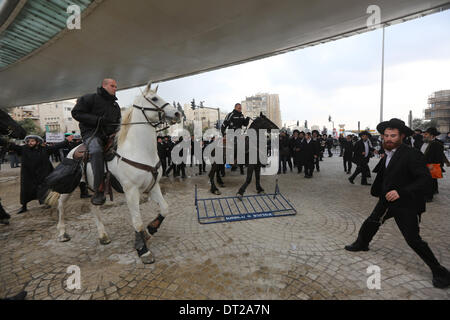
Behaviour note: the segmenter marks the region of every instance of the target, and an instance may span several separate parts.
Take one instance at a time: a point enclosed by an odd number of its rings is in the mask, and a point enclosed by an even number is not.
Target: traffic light
[[[191,106],[192,110],[195,110],[196,106],[195,104],[195,100],[194,98],[191,102]]]
[[[331,116],[330,114],[328,121],[331,122],[332,120],[331,121]]]

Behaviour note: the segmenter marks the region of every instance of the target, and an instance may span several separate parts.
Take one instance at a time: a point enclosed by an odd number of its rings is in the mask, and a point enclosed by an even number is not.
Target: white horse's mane
[[[125,112],[122,118],[121,125],[120,129],[117,135],[117,146],[121,146],[126,139],[130,127],[129,123],[131,123],[132,116],[134,107],[130,106]]]

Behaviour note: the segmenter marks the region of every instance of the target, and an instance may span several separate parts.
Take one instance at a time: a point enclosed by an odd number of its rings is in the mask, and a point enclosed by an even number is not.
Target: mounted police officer
[[[221,132],[223,137],[224,135],[225,137],[226,129],[232,129],[236,130],[238,129],[242,129],[243,126],[247,127],[249,123],[250,119],[250,117],[245,117],[242,113],[242,107],[240,103],[236,103],[234,107],[234,110],[227,115],[221,127]],[[240,173],[244,175],[243,165],[244,164],[240,164]],[[235,159],[237,159],[237,155],[236,152],[237,148],[237,144],[235,143],[234,142],[235,155]]]
[[[109,136],[117,132],[120,127],[121,115],[121,111],[116,99],[117,84],[114,79],[104,79],[101,87],[97,89],[97,93],[85,95],[78,99],[76,106],[72,109],[72,117],[78,121],[83,141],[86,144],[90,154],[90,158],[94,179],[94,186],[95,194],[90,201],[95,205],[100,205],[104,204],[105,200],[104,192],[100,190],[104,175],[104,161],[103,150]]]

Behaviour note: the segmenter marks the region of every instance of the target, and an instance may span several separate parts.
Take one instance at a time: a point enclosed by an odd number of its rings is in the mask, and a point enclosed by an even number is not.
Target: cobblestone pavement
[[[342,167],[342,159],[336,156],[321,162],[321,172],[308,179],[296,173],[278,175],[280,190],[298,210],[297,216],[273,218],[208,225],[200,225],[197,220],[194,203],[194,185],[199,184],[199,198],[210,197],[206,176],[194,176],[185,180],[164,178],[161,183],[164,195],[170,206],[170,211],[160,229],[150,241],[150,247],[156,259],[156,264],[142,265],[133,248],[134,233],[123,195],[115,193],[115,202],[104,205],[102,217],[112,242],[105,246],[99,244],[96,229],[88,200],[80,199],[78,189],[72,197],[66,212],[67,231],[72,237],[71,242],[61,243],[56,240],[56,209],[43,209],[36,201],[31,203],[29,212],[17,216],[19,198],[18,169],[0,170],[0,194],[3,204],[12,217],[10,226],[0,226],[0,297],[12,295],[23,289],[28,291],[28,299],[450,299],[450,290],[433,289],[430,270],[407,245],[392,218],[382,227],[372,243],[370,252],[351,253],[342,248],[355,239],[362,221],[369,215],[376,201],[369,193],[369,187],[350,184]],[[450,269],[450,180],[448,175],[439,182],[440,193],[428,207],[421,224],[421,233],[443,265]],[[81,290],[69,291],[66,286],[67,268],[72,265],[80,266],[81,273]],[[234,195],[243,180],[238,171],[231,173],[227,170],[223,195]],[[370,264],[381,267],[381,290],[367,289],[367,268]],[[158,205],[152,201],[142,203],[143,219],[148,223],[158,214]],[[275,186],[275,176],[263,176],[262,182],[264,188],[271,193]],[[256,192],[254,183],[248,187],[248,193]],[[188,173],[193,175],[197,168],[188,168]]]

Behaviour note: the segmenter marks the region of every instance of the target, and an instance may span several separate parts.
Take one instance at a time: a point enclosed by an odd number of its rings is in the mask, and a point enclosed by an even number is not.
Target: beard
[[[390,151],[397,148],[398,147],[402,144],[402,141],[400,140],[396,141],[383,142],[383,148],[386,150]]]

